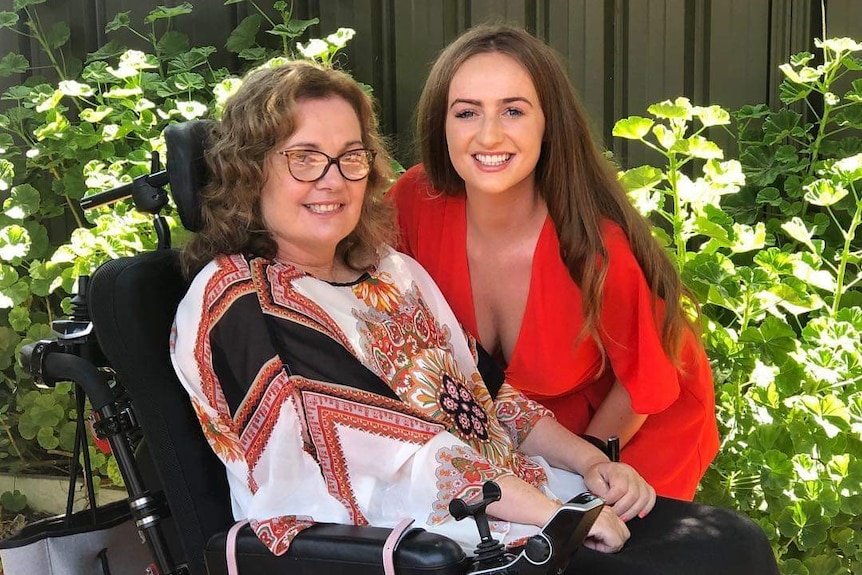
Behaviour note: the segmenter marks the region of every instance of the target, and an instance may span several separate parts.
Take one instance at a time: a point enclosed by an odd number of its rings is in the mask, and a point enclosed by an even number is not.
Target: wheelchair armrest
[[[612,438],[607,442],[594,436],[587,434],[579,434],[580,437],[598,449],[604,454],[608,456],[611,461],[619,462],[619,440],[616,438]]]
[[[274,556],[247,525],[238,534],[236,552],[239,574],[270,573],[274,575],[379,575],[383,572],[382,549],[391,529],[335,524],[317,524],[300,532],[292,542],[289,551],[283,556]],[[398,575],[461,575],[471,565],[462,548],[449,538],[416,528],[404,536],[397,548],[393,559]],[[206,561],[209,575],[227,575],[225,553],[226,531],[215,534],[207,544]]]

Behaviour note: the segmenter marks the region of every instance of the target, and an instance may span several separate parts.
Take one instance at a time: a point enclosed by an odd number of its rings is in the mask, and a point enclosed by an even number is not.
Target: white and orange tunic
[[[527,458],[517,448],[538,420],[551,414],[491,373],[479,374],[491,365],[462,330],[433,280],[412,258],[387,248],[371,271],[349,284],[331,284],[278,261],[237,255],[217,257],[197,275],[177,311],[171,345],[173,365],[189,395],[209,443],[226,467],[235,518],[248,519],[260,539],[276,554],[284,553],[295,535],[316,521],[390,527],[406,517],[414,518],[416,526],[451,537],[470,551],[478,541],[478,533],[471,521],[455,522],[448,513],[448,503],[455,497],[474,499],[485,481],[514,473],[556,499],[565,500],[585,490],[581,476],[549,467],[541,458]],[[492,532],[509,545],[537,532],[535,527],[493,520]]]

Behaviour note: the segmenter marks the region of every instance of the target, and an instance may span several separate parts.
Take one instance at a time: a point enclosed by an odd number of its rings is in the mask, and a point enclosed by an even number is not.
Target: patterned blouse
[[[483,482],[514,473],[555,499],[564,500],[586,490],[579,475],[549,467],[541,458],[529,458],[516,450],[538,420],[551,414],[500,379],[490,392],[480,372],[481,360],[474,341],[466,336],[433,281],[413,259],[387,248],[375,267],[351,284],[328,284],[280,261],[224,255],[209,263],[195,278],[176,315],[171,345],[173,364],[191,400],[210,445],[226,467],[236,519],[248,518],[257,535],[275,555],[285,553],[296,534],[316,521],[391,527],[406,516],[415,519],[417,526],[449,536],[471,551],[480,538],[472,522],[455,522],[447,512],[451,498],[471,499],[480,494]],[[510,544],[536,533],[536,527],[492,521],[496,537]]]

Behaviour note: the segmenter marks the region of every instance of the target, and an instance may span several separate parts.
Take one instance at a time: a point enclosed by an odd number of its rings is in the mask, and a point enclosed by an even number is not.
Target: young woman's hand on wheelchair
[[[584,475],[584,480],[587,487],[592,493],[604,499],[606,503],[623,522],[636,517],[643,517],[651,511],[656,501],[656,491],[628,464],[605,461],[592,465]]]

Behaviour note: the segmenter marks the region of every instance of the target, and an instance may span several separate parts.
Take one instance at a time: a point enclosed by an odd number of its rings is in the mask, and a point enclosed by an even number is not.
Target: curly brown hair
[[[467,31],[444,49],[433,64],[419,101],[417,113],[417,140],[421,161],[433,187],[450,195],[464,194],[464,182],[453,166],[448,151],[445,131],[450,84],[456,72],[466,60],[478,54],[499,53],[512,58],[526,69],[534,84],[545,118],[545,134],[535,173],[536,189],[545,202],[559,238],[561,258],[582,292],[582,307],[585,318],[584,331],[604,350],[598,335],[603,286],[607,269],[607,254],[601,235],[601,220],[608,219],[617,223],[625,232],[652,293],[666,302],[661,328],[663,349],[679,365],[684,329],[695,328],[680,304],[684,297],[698,307],[693,297],[682,284],[678,272],[662,246],[652,236],[649,223],[632,205],[617,178],[615,170],[602,154],[591,134],[588,120],[557,53],[546,44],[522,29],[506,25],[480,25]]]
[[[265,225],[260,208],[261,193],[265,180],[264,166],[267,156],[278,144],[291,136],[296,129],[295,109],[298,101],[339,97],[351,105],[360,121],[363,146],[376,152],[376,159],[369,174],[360,218],[356,228],[337,246],[336,255],[351,269],[364,270],[375,261],[379,247],[394,240],[394,209],[384,193],[393,178],[391,159],[379,130],[373,100],[353,78],[346,73],[305,61],[292,61],[279,66],[259,68],[245,76],[240,88],[226,101],[221,120],[215,123],[207,144],[206,160],[212,177],[200,196],[202,227],[183,249],[183,262],[186,273],[191,277],[218,254],[240,254],[274,258],[277,252],[276,242]]]

